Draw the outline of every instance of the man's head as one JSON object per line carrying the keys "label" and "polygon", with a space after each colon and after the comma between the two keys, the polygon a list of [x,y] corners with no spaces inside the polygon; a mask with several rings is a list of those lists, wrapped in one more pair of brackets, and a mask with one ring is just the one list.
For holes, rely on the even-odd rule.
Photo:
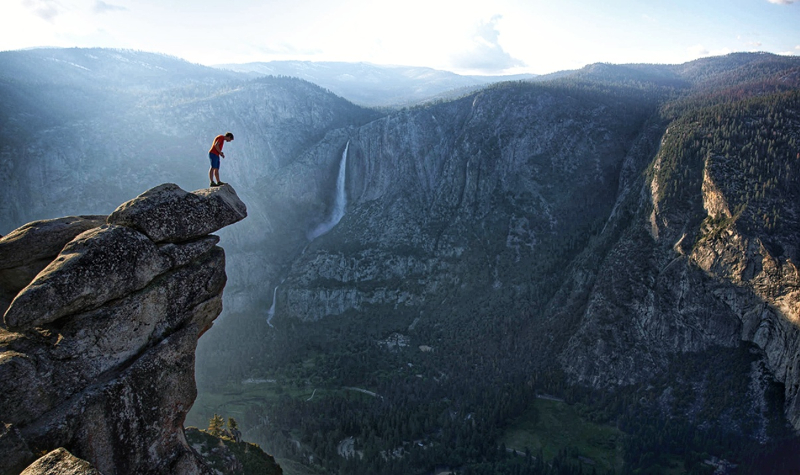
{"label": "man's head", "polygon": [[226,142],[229,142],[234,140],[234,135],[230,132],[228,132],[225,134],[225,138]]}

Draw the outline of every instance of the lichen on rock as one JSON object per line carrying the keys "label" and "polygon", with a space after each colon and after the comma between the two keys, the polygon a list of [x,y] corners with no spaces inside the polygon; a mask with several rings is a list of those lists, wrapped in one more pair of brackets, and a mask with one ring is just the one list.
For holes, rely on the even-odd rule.
{"label": "lichen on rock", "polygon": [[102,225],[106,220],[106,216],[71,216],[61,218],[31,222],[13,231],[0,239],[0,313],[4,313],[15,295],[32,281],[34,277],[52,261],[67,243],[83,232]]}
{"label": "lichen on rock", "polygon": [[101,473],[107,475],[137,473],[204,474],[212,471],[186,442],[182,423],[196,396],[194,369],[196,341],[222,311],[222,292],[226,282],[224,250],[216,246],[220,239],[210,233],[246,217],[246,208],[230,186],[188,193],[173,185],[162,185],[123,205],[103,224],[97,217],[69,219],[73,226],[66,232],[62,221],[29,224],[0,240],[0,255],[7,249],[42,245],[43,249],[27,249],[23,257],[12,263],[15,268],[38,264],[41,268],[20,291],[18,280],[11,286],[0,280],[4,293],[15,295],[3,318],[7,328],[0,328],[0,378],[5,382],[0,394],[0,475],[17,474],[36,459],[35,454],[47,453],[24,473],[51,473],[47,467],[59,467],[60,473]]}
{"label": "lichen on rock", "polygon": [[180,242],[206,235],[242,219],[247,215],[246,206],[238,198],[233,188],[229,185],[187,193],[174,184],[162,184],[119,206],[108,218],[108,223],[127,226],[137,230],[149,237],[154,242]]}
{"label": "lichen on rock", "polygon": [[99,471],[86,461],[76,457],[63,448],[58,448],[39,459],[23,471],[20,475],[45,475],[49,474],[70,475],[102,475]]}

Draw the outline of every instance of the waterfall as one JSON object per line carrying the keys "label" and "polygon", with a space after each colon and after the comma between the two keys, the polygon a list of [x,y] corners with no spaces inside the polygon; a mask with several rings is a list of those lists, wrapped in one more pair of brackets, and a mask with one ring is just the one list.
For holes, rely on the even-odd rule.
{"label": "waterfall", "polygon": [[341,219],[344,215],[347,201],[345,186],[347,153],[348,153],[349,141],[348,141],[345,148],[340,162],[337,179],[336,190],[336,194],[334,200],[334,205],[329,219],[318,226],[311,232],[307,235],[309,242],[331,230]]}
{"label": "waterfall", "polygon": [[274,328],[274,327],[271,322],[274,316],[276,304],[276,293],[279,286],[274,287],[273,296],[273,300],[271,306],[267,312],[267,322],[269,326]]}

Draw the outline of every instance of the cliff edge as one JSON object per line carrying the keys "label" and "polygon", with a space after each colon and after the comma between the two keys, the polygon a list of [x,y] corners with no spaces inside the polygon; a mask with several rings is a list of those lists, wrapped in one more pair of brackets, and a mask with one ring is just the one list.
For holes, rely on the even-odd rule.
{"label": "cliff edge", "polygon": [[226,281],[224,251],[216,245],[220,238],[208,234],[247,217],[246,207],[230,186],[187,192],[172,184],[161,185],[118,207],[110,216],[79,216],[30,223],[0,239],[0,311],[4,312],[0,337],[0,474],[45,473],[51,465],[61,463],[63,469],[81,468],[75,473],[130,474],[203,474],[212,472],[186,441],[182,423],[196,396],[194,373],[196,341],[222,311],[222,294]]}

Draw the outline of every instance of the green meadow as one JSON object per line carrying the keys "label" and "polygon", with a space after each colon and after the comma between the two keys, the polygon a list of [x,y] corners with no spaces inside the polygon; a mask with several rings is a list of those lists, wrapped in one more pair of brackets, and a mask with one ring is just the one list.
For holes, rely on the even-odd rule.
{"label": "green meadow", "polygon": [[587,467],[596,467],[598,471],[611,469],[618,471],[622,468],[623,462],[622,441],[625,434],[615,427],[591,422],[583,418],[576,407],[559,400],[537,398],[529,409],[509,426],[501,440],[508,449],[524,453],[527,448],[535,457],[540,451],[546,461],[552,460],[556,455],[563,451]]}

